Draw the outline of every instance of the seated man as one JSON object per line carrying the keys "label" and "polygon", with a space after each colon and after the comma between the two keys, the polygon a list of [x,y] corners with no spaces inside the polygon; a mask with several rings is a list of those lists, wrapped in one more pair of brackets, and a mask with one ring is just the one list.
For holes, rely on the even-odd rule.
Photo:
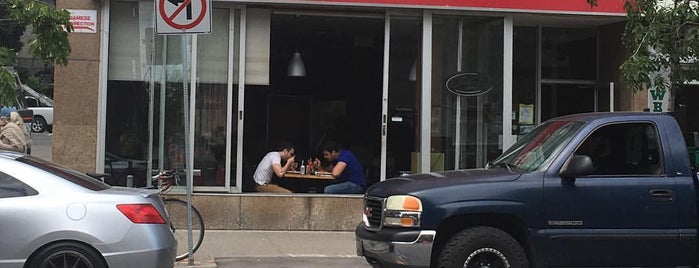
{"label": "seated man", "polygon": [[[293,145],[287,142],[282,142],[275,151],[270,152],[265,155],[258,165],[256,170],[253,176],[256,183],[256,191],[260,192],[283,193],[291,193],[291,191],[282,187],[271,183],[274,173],[279,177],[283,177],[286,172],[293,169],[293,165],[295,160]],[[286,161],[285,165],[281,167],[282,160]]]}
{"label": "seated man", "polygon": [[338,183],[326,186],[324,190],[325,193],[336,194],[363,194],[366,181],[362,167],[359,161],[351,151],[342,149],[336,142],[326,142],[322,148],[323,156],[331,165],[326,169],[321,167],[321,163],[317,158],[314,162],[314,165],[322,170],[330,171],[333,177],[339,181]]}
{"label": "seated man", "polygon": [[583,142],[576,152],[576,154],[589,156],[593,162],[595,169],[595,175],[605,174],[609,172],[609,165],[613,164],[611,159],[610,159],[612,151],[612,146],[611,142],[608,137],[598,131],[594,133]]}

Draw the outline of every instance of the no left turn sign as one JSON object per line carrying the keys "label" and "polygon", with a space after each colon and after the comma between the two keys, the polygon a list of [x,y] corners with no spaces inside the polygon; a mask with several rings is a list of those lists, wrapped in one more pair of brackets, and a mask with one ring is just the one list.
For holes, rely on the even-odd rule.
{"label": "no left turn sign", "polygon": [[210,0],[155,0],[156,5],[155,9],[156,17],[156,28],[158,34],[182,34],[205,33],[210,33],[211,29],[211,9]]}

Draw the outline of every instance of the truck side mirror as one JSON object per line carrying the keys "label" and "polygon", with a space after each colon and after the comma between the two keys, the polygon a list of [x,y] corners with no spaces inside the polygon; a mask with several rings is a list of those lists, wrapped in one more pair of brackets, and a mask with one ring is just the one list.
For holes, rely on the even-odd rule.
{"label": "truck side mirror", "polygon": [[575,179],[576,177],[589,175],[594,173],[594,168],[592,160],[589,156],[585,155],[574,155],[570,161],[562,167],[560,171],[559,176],[565,179]]}

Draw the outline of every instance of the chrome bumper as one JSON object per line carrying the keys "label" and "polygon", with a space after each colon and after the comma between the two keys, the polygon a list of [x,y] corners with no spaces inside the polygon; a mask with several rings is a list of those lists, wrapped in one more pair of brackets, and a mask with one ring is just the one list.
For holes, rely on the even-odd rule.
{"label": "chrome bumper", "polygon": [[396,265],[414,267],[429,267],[432,249],[436,232],[432,230],[422,230],[414,241],[409,242],[377,241],[365,239],[357,237],[357,255],[367,257],[388,265]]}

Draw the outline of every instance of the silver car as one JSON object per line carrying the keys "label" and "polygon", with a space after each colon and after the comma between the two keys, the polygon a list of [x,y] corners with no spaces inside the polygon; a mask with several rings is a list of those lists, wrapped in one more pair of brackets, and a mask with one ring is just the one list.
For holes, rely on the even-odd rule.
{"label": "silver car", "polygon": [[0,151],[0,267],[28,267],[32,268],[57,267],[113,267],[174,267],[176,242],[168,225],[169,220],[157,190],[113,187],[98,180],[57,164],[23,154]]}

